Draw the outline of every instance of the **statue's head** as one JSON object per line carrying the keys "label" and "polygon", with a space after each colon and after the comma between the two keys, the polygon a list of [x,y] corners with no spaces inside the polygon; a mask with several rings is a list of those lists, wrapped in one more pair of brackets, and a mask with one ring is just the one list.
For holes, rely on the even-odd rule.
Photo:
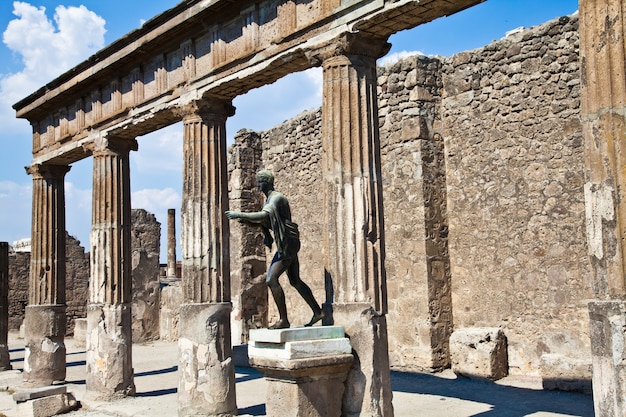
{"label": "statue's head", "polygon": [[274,183],[274,177],[273,173],[268,170],[264,169],[259,171],[258,171],[256,175],[257,181],[262,181],[269,185],[273,187]]}

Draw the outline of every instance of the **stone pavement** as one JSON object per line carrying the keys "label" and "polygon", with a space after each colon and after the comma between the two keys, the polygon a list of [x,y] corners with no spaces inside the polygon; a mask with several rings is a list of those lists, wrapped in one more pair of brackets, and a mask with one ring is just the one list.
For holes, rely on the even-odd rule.
{"label": "stone pavement", "polygon": [[[420,374],[392,372],[393,403],[396,417],[560,417],[590,417],[594,416],[592,396],[588,395],[541,390],[540,381],[532,378],[507,377],[497,383],[476,381],[456,377],[449,371],[438,374]],[[84,349],[75,348],[72,338],[67,338],[66,342],[67,352],[67,389],[82,403],[82,409],[65,414],[69,417],[172,417],[177,415],[177,343],[157,341],[133,345],[133,363],[137,396],[113,402],[93,402],[84,400],[85,386],[85,358]],[[265,384],[261,375],[253,369],[237,368],[236,379],[237,401],[242,416],[265,416]],[[0,372],[0,388],[4,387],[0,397],[0,416],[19,417],[16,405],[10,393],[22,382],[19,373],[23,366],[24,342],[14,333],[9,334],[9,346],[13,371]]]}

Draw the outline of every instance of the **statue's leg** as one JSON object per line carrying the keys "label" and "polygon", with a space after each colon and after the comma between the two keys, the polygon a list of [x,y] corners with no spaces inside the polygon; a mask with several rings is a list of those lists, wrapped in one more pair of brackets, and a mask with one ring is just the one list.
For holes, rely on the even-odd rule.
{"label": "statue's leg", "polygon": [[287,274],[290,284],[296,289],[313,311],[313,316],[310,322],[304,326],[310,326],[322,319],[324,315],[320,306],[316,300],[309,286],[301,280],[299,270],[299,261],[297,255],[290,264],[287,270]]}
{"label": "statue's leg", "polygon": [[270,266],[266,280],[267,285],[270,289],[278,310],[280,316],[279,321],[269,328],[275,329],[286,328],[290,327],[287,311],[284,292],[279,282],[280,275],[287,269],[288,265],[284,260],[277,259],[279,254],[276,254]]}

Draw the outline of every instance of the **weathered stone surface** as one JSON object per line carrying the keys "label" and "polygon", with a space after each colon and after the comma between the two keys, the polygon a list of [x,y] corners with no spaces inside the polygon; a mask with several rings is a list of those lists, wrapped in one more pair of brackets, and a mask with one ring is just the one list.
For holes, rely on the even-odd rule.
{"label": "weathered stone surface", "polygon": [[36,399],[25,402],[19,403],[17,407],[19,417],[49,417],[69,412],[80,408],[80,403],[77,401],[72,393],[64,393]]}
{"label": "weathered stone surface", "polygon": [[[510,374],[537,374],[540,366],[541,345],[544,334],[564,330],[578,334],[581,341],[588,337],[587,311],[582,301],[591,297],[590,270],[585,243],[584,164],[581,120],[578,18],[573,16],[554,20],[536,28],[522,31],[521,38],[505,38],[486,47],[466,53],[463,60],[452,57],[443,61],[443,96],[441,114],[446,154],[447,210],[449,218],[449,245],[452,280],[452,296],[455,328],[478,327],[501,327],[508,338],[509,370]],[[570,357],[574,362],[589,355],[584,348]],[[457,91],[459,77],[467,81],[466,91]],[[520,52],[513,55],[513,47]]]}
{"label": "weathered stone surface", "polygon": [[87,318],[79,318],[74,321],[74,335],[73,333],[74,344],[77,348],[82,346],[82,348],[86,347],[87,329]]}
{"label": "weathered stone surface", "polygon": [[[231,298],[233,305],[233,312],[231,318],[233,345],[247,343],[250,329],[268,327],[268,289],[265,282],[266,272],[266,250],[263,244],[263,236],[260,228],[242,223],[230,228]],[[261,168],[261,157],[262,151],[260,134],[247,130],[241,130],[235,136],[235,145],[229,148],[228,166],[229,174],[229,206],[232,211],[253,212],[261,209],[263,197],[256,189],[255,173]]]}
{"label": "weathered stone surface", "polygon": [[573,391],[582,392],[588,394],[592,393],[592,360],[573,360],[563,355],[557,354],[543,354],[540,359],[540,368],[543,388],[550,390]]}
{"label": "weathered stone surface", "polygon": [[162,287],[160,293],[160,313],[159,324],[160,328],[159,332],[161,340],[170,341],[177,341],[179,333],[179,319],[180,307],[183,302],[182,290],[178,282],[171,282]]}
{"label": "weathered stone surface", "polygon": [[28,304],[28,294],[29,282],[28,278],[30,271],[30,252],[19,252],[11,251],[9,257],[9,330],[18,330],[23,323],[26,305]]}
{"label": "weathered stone surface", "polygon": [[87,324],[86,361],[86,398],[92,400],[107,401],[135,394],[135,387],[133,378],[132,357],[131,313],[129,304],[111,305],[90,304],[88,307]]}
{"label": "weathered stone surface", "polygon": [[132,326],[133,342],[140,342],[158,339],[160,330],[159,322],[160,314],[159,310],[160,304],[159,260],[161,231],[160,224],[154,215],[142,209],[133,209],[131,213],[132,227],[131,231],[132,259],[132,278],[133,282],[132,295],[132,309],[133,321]]}
{"label": "weathered stone surface", "polygon": [[623,365],[623,359],[626,355],[626,335],[623,330],[626,326],[626,302],[619,300],[609,300],[603,301],[597,300],[589,303],[590,335],[592,341],[593,387],[594,407],[597,417],[614,417],[626,414],[626,406],[621,389],[626,385],[626,369]]}
{"label": "weathered stone surface", "polygon": [[[65,288],[66,310],[66,335],[72,335],[74,328],[74,319],[86,317],[86,308],[88,296],[89,276],[90,271],[89,256],[78,240],[66,233],[66,271]],[[9,329],[18,330],[23,321],[25,308],[28,302],[30,263],[30,252],[17,252],[11,251],[9,258],[10,295],[9,300]]]}
{"label": "weathered stone surface", "polygon": [[12,369],[9,352],[8,343],[8,320],[9,302],[8,298],[9,286],[9,246],[8,242],[0,242],[0,371],[4,371]]}
{"label": "weathered stone surface", "polygon": [[67,318],[66,327],[66,335],[72,335],[75,327],[75,320],[86,317],[87,303],[89,292],[90,259],[89,253],[85,253],[85,249],[76,238],[66,233],[66,279],[65,283],[66,303],[66,314]]}
{"label": "weathered stone surface", "polygon": [[346,381],[346,391],[344,395],[342,413],[347,416],[384,416],[393,415],[392,394],[390,387],[390,380],[386,316],[377,315],[369,304],[351,303],[349,304],[333,304],[333,315],[335,324],[343,326],[353,348],[355,359]]}
{"label": "weathered stone surface", "polygon": [[62,394],[67,392],[67,386],[44,386],[46,387],[41,387],[29,389],[20,389],[13,394],[13,400],[17,402],[22,402],[39,398]]}
{"label": "weathered stone surface", "polygon": [[61,305],[28,305],[25,311],[25,326],[26,330],[24,360],[24,381],[34,385],[49,385],[55,381],[64,381],[66,374],[66,350],[64,340],[65,329],[66,325],[65,306]]}
{"label": "weathered stone surface", "polygon": [[280,360],[250,357],[251,365],[262,372],[267,379],[266,406],[266,412],[268,416],[302,417],[343,416],[342,407],[342,400],[345,389],[344,382],[354,359],[352,355],[334,355],[307,359],[289,360]]}
{"label": "weathered stone surface", "polygon": [[450,348],[452,369],[456,374],[471,378],[497,380],[505,377],[508,373],[508,362],[506,337],[500,328],[465,328],[453,332],[450,338]]}
{"label": "weathered stone surface", "polygon": [[229,303],[203,303],[199,304],[182,304],[180,312],[180,323],[178,344],[180,357],[178,396],[179,407],[178,416],[197,416],[201,415],[218,416],[233,416],[237,414],[235,386],[234,365],[231,357],[230,330],[230,315],[232,307]]}

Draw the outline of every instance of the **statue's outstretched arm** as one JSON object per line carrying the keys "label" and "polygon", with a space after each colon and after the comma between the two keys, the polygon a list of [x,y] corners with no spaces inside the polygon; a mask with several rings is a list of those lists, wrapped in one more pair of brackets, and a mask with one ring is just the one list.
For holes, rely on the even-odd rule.
{"label": "statue's outstretched arm", "polygon": [[225,213],[228,218],[232,220],[237,218],[240,221],[251,223],[262,223],[267,220],[269,220],[269,213],[264,211],[254,212],[250,213],[246,213],[234,211],[226,211]]}

